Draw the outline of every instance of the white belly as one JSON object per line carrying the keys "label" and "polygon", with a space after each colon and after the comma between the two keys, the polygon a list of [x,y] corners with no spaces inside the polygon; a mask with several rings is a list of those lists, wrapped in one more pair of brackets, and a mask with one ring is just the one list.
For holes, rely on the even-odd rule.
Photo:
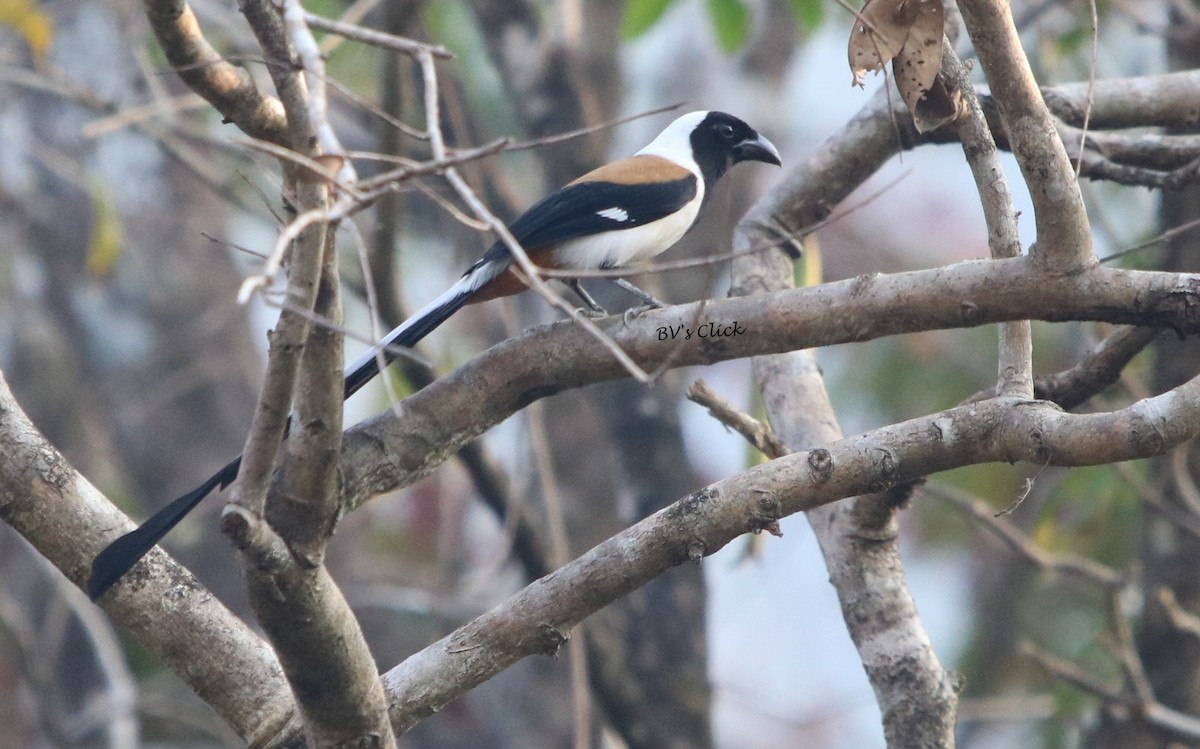
{"label": "white belly", "polygon": [[631,228],[570,240],[560,245],[556,253],[556,260],[565,268],[593,269],[624,266],[633,262],[653,258],[678,242],[695,221],[701,202],[701,196],[697,195],[695,199],[680,211],[651,223]]}

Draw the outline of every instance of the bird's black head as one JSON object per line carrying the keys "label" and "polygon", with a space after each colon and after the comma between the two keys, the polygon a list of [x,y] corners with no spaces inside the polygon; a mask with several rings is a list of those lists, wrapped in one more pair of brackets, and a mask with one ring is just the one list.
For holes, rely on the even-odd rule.
{"label": "bird's black head", "polygon": [[710,185],[722,176],[733,164],[743,161],[758,161],[781,166],[780,154],[770,141],[760,135],[750,126],[738,118],[722,112],[711,111],[706,113],[690,134],[693,158],[703,174],[706,183]]}

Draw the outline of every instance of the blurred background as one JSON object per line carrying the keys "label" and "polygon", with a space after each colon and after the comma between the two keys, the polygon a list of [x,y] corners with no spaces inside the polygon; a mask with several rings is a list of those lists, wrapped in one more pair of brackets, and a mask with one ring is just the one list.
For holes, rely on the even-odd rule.
{"label": "blurred background", "polygon": [[[80,471],[138,521],[205,478],[241,449],[261,375],[272,296],[243,308],[234,299],[241,279],[271,246],[283,216],[276,163],[229,141],[237,133],[170,73],[137,2],[0,1],[0,366],[27,414]],[[1026,653],[1029,643],[1118,685],[1123,673],[1111,604],[1118,599],[1160,701],[1200,713],[1200,640],[1172,629],[1150,593],[1166,586],[1185,609],[1196,601],[1200,540],[1150,509],[1192,493],[1190,452],[1158,461],[1092,469],[991,465],[934,476],[900,519],[909,581],[938,656],[966,677],[959,732],[961,747],[1167,746],[1124,737],[1096,696],[1053,677]],[[538,139],[671,103],[738,114],[780,146],[786,169],[801,163],[867,102],[882,76],[854,90],[844,52],[853,16],[833,0],[438,0],[376,0],[353,5],[321,0],[308,10],[447,45],[457,58],[441,65],[444,126],[452,145],[469,146],[502,136]],[[563,508],[571,557],[664,504],[761,459],[680,394],[699,376],[745,410],[757,410],[746,360],[670,372],[650,388],[617,382],[553,396],[494,429],[475,448],[416,485],[345,517],[330,548],[330,565],[359,616],[382,669],[492,606],[545,570],[515,549],[513,527],[489,508],[513,502],[540,518],[549,502]],[[882,747],[879,713],[804,517],[783,521],[784,538],[733,544],[699,566],[678,569],[584,623],[595,739],[612,747]],[[140,651],[9,528],[0,528],[0,747],[105,746],[104,722],[117,710],[130,713],[146,746],[233,746],[237,740],[183,684]],[[806,270],[827,280],[932,267],[988,254],[981,210],[957,145],[904,152],[845,202],[859,208],[813,235]],[[373,337],[362,264],[369,262],[384,330],[443,291],[492,241],[443,208],[451,192],[433,178],[382,201],[341,233],[348,327],[363,340]],[[983,328],[904,336],[818,352],[847,434],[950,407],[994,383],[995,331]],[[1109,77],[1197,67],[1200,4],[1154,0],[1099,2],[1099,44],[1093,61],[1088,3],[1013,0],[1027,52],[1042,85]],[[572,741],[571,664],[562,657],[526,660],[432,717],[400,741],[410,747],[553,747]],[[406,58],[327,38],[334,122],[347,148],[425,158],[425,144],[388,121],[422,124],[420,74]],[[640,149],[678,111],[470,164],[463,173],[501,217],[511,218],[541,195],[607,159]],[[525,327],[555,318],[543,301],[527,295],[462,311],[419,348],[431,366],[398,366],[390,379],[400,396]],[[1140,243],[1200,211],[1195,189],[1163,193],[1084,181],[1100,256]],[[1007,519],[1041,549],[1088,556],[1130,576],[1118,590],[1038,570],[982,529],[944,495],[953,490],[999,511],[1026,497]],[[210,501],[168,538],[167,547],[235,611],[249,617],[236,560],[216,527],[221,501]],[[723,253],[735,220],[784,172],[740,166],[724,184],[705,220],[667,259]],[[1157,352],[1137,357],[1116,386],[1081,408],[1101,411],[1165,389],[1200,370],[1194,344],[1163,339]],[[209,41],[270,89],[260,52],[232,2],[193,2]],[[1109,332],[1104,325],[1034,324],[1036,372],[1070,367]],[[633,279],[669,303],[724,296],[727,264]],[[1196,250],[1186,235],[1121,259],[1133,267],[1185,267]],[[388,407],[387,390],[372,386],[349,402],[347,424]],[[1006,160],[1026,246],[1033,240],[1031,207],[1011,158]],[[611,310],[629,302],[597,286],[598,298]]]}

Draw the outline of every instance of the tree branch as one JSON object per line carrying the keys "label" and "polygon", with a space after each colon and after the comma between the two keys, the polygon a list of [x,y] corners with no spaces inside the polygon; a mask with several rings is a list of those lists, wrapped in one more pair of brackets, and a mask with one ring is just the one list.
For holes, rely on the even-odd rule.
{"label": "tree branch", "polygon": [[[1091,179],[1152,187],[1193,183],[1199,178],[1196,174],[1183,169],[1199,156],[1194,136],[1173,134],[1106,132],[1101,131],[1154,127],[1175,127],[1180,132],[1200,130],[1200,123],[1194,110],[1185,104],[1200,96],[1200,76],[1194,71],[1148,76],[1096,80],[1092,117],[1085,143],[1079,127],[1086,100],[1086,84],[1065,84],[1043,88],[1042,93],[1057,122],[1057,128],[1071,161],[1083,156],[1081,176]],[[896,121],[904,148],[910,149],[923,144],[955,142],[957,137],[955,128],[945,127],[923,134],[917,132],[910,117],[897,104]],[[995,98],[986,92],[979,96],[982,109],[999,148],[1012,150],[1007,128],[999,115]]]}
{"label": "tree branch", "polygon": [[[999,161],[999,154],[965,66],[958,58],[948,40],[943,37],[942,74],[951,88],[959,92],[965,105],[965,113],[954,122],[965,158],[972,172],[984,214],[991,257],[997,259],[1021,256],[1015,211],[1005,175]],[[1031,324],[1027,319],[999,324],[999,342],[997,395],[1027,398],[1033,398],[1032,347]]]}
{"label": "tree branch", "polygon": [[789,515],[857,494],[874,492],[939,471],[981,462],[1025,460],[1056,465],[1086,465],[1126,460],[1160,453],[1200,433],[1200,377],[1173,391],[1107,414],[1071,415],[1037,403],[999,399],[960,407],[886,427],[775,460],[697,491],[607,540],[559,570],[529,586],[499,606],[413,656],[384,675],[394,728],[401,733],[445,704],[525,656],[557,651],[565,631],[598,609],[679,564],[713,554],[736,537]]}
{"label": "tree branch", "polygon": [[[1121,77],[1097,80],[1091,102],[1089,129],[1105,130],[1162,126],[1194,130],[1200,127],[1200,116],[1193,105],[1200,90],[1200,69],[1146,76]],[[1088,102],[1086,81],[1058,85],[1041,89],[1046,104],[1056,117],[1075,128],[1082,125],[1085,106]]]}
{"label": "tree branch", "polygon": [[[282,729],[293,710],[292,696],[273,651],[242,622],[201,586],[194,576],[156,547],[128,576],[126,584],[116,587],[102,602],[107,613],[152,654],[177,674],[234,729],[249,746],[259,746]],[[131,521],[77,472],[32,425],[14,399],[5,379],[0,373],[0,516],[81,589],[85,588],[92,559],[110,541],[133,528]]]}
{"label": "tree branch", "polygon": [[213,105],[226,121],[231,122],[252,137],[282,145],[288,145],[287,124],[281,103],[278,99],[260,93],[248,73],[226,61],[208,44],[190,7],[184,0],[144,0],[144,8],[151,27],[168,61],[189,87]]}
{"label": "tree branch", "polygon": [[1153,698],[1145,699],[1111,686],[1074,663],[1027,643],[1022,650],[1049,674],[1101,699],[1107,709],[1117,711],[1117,717],[1123,720],[1139,719],[1156,728],[1187,741],[1200,740],[1200,718],[1169,708]]}
{"label": "tree branch", "polygon": [[[311,179],[285,162],[285,193],[301,216],[316,216],[291,242],[287,300],[272,338],[262,394],[246,445],[240,479],[221,526],[239,548],[254,611],[275,648],[294,694],[306,737],[315,746],[366,745],[392,747],[396,743],[387,718],[383,692],[372,657],[353,613],[323,565],[324,546],[338,518],[336,463],[341,445],[342,379],[342,337],[336,325],[312,327],[309,313],[340,323],[341,311],[334,228],[328,221],[329,189],[324,181]],[[270,67],[287,116],[290,147],[308,159],[342,150],[326,116],[322,87],[311,93],[304,79],[305,67],[322,64],[297,4],[284,8],[290,27],[271,2],[248,0],[241,7],[268,60],[293,60],[287,32],[290,28],[295,46],[307,51],[303,64]],[[284,453],[281,477],[275,480],[273,471],[282,444]],[[348,162],[341,167],[341,178],[353,181],[354,173]],[[307,70],[320,83],[320,70]]]}
{"label": "tree branch", "polygon": [[[865,489],[841,504],[813,508],[807,513],[839,601],[845,625],[855,645],[882,714],[884,733],[890,746],[950,747],[953,743],[958,684],[955,678],[942,667],[925,632],[907,585],[897,543],[896,506],[878,489]],[[784,442],[795,449],[840,440],[842,433],[811,350],[753,357],[752,370],[771,423]],[[769,246],[779,224],[793,226],[805,220],[812,184],[819,183],[820,163],[812,161],[790,174],[785,187],[766,194],[736,227],[733,248],[735,252],[760,245]],[[756,298],[793,287],[794,272],[787,253],[771,250],[735,258],[731,294],[757,294]],[[769,497],[772,490],[763,486],[763,498]]]}
{"label": "tree branch", "polygon": [[[979,325],[1014,319],[1089,320],[1168,326],[1184,332],[1200,331],[1199,276],[1096,267],[1051,283],[1025,258],[995,261],[971,261],[926,271],[869,276],[763,296],[676,306],[645,314],[628,326],[618,317],[598,322],[633,359],[648,369],[684,366],[876,338],[901,333]],[[626,373],[599,344],[565,322],[536,329],[496,346],[383,415],[358,425],[347,433],[342,464],[342,502],[348,511],[375,494],[392,491],[425,475],[454,450],[534,400],[567,389],[618,378]],[[699,338],[698,325],[711,323],[720,328],[736,325],[749,334]],[[692,329],[692,339],[669,341],[669,331]]]}
{"label": "tree branch", "polygon": [[1163,332],[1158,328],[1130,327],[1119,327],[1080,362],[1068,369],[1061,372],[1038,376],[1035,380],[1035,399],[1053,401],[1066,410],[1071,410],[1118,381],[1124,369],[1133,358]]}
{"label": "tree branch", "polygon": [[1028,63],[1013,21],[1009,4],[1003,0],[961,0],[959,5],[967,29],[988,79],[1017,161],[1034,202],[1038,241],[1030,251],[1033,258],[1050,270],[1060,273],[1076,272],[1096,262],[1092,248],[1090,229],[1075,174]]}

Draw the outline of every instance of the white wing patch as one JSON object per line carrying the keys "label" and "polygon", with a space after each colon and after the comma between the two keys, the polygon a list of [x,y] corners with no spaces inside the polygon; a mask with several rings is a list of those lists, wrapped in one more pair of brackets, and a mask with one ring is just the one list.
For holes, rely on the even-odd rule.
{"label": "white wing patch", "polygon": [[629,220],[629,215],[627,211],[619,207],[610,207],[597,212],[598,216],[616,221],[622,223]]}

